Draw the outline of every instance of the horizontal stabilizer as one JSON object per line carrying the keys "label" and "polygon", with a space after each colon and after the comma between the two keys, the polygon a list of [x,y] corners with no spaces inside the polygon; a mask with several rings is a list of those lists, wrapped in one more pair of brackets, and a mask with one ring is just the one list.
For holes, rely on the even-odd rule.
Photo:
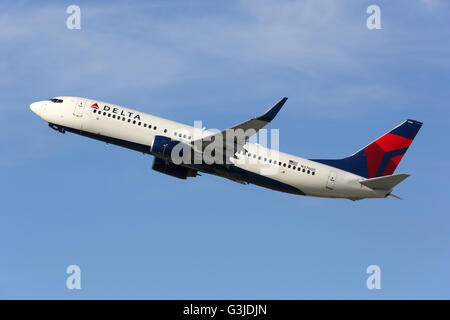
{"label": "horizontal stabilizer", "polygon": [[394,174],[396,175],[391,175],[362,180],[359,182],[363,185],[368,187],[372,189],[381,190],[390,190],[405,179],[411,175],[408,174]]}

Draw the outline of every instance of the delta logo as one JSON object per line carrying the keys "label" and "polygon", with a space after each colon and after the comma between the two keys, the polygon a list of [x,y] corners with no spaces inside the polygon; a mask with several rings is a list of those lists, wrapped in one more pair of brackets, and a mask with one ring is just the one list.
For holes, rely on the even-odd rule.
{"label": "delta logo", "polygon": [[97,103],[95,103],[91,105],[91,108],[95,109],[99,109],[99,107]]}

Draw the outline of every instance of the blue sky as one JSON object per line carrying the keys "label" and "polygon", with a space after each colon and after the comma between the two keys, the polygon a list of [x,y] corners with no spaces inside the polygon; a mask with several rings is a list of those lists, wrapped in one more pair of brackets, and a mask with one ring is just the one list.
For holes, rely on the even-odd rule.
{"label": "blue sky", "polygon": [[[81,9],[81,30],[66,29],[66,7],[74,2],[18,1],[0,6],[0,81],[1,110],[0,209],[0,298],[57,299],[131,298],[142,299],[302,299],[309,298],[409,299],[450,298],[450,220],[447,202],[449,162],[448,150],[450,62],[449,2],[436,0],[392,1],[261,1],[77,1]],[[349,155],[409,117],[425,123],[397,170],[413,174],[395,190],[406,200],[387,199],[356,202],[295,196],[251,186],[245,186],[207,175],[184,181],[151,171],[152,157],[69,134],[62,135],[52,130],[29,110],[29,103],[59,95],[83,96],[126,106],[185,123],[201,120],[208,127],[223,129],[259,114],[285,95],[290,99],[269,128],[280,128],[280,150],[308,158],[335,158]],[[67,265],[80,265],[82,273],[82,290],[68,291],[65,286]],[[366,267],[372,264],[380,265],[382,290],[366,289]],[[366,8],[373,3],[381,7],[381,30],[366,29]]]}

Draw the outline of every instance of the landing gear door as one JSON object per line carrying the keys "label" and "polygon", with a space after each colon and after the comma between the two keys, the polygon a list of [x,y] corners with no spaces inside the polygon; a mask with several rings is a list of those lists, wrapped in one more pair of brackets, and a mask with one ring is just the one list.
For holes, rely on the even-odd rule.
{"label": "landing gear door", "polygon": [[326,187],[326,189],[330,190],[334,190],[337,177],[337,173],[334,171],[330,171],[327,182]]}
{"label": "landing gear door", "polygon": [[81,117],[83,116],[83,112],[86,104],[86,100],[82,99],[79,99],[76,103],[75,108],[73,114],[73,115],[77,117]]}

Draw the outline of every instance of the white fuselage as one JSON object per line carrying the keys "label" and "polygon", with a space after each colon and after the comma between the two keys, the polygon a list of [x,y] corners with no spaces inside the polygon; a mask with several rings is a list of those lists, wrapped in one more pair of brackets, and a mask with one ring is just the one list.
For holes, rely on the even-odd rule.
{"label": "white fuselage", "polygon": [[[62,100],[62,102],[42,101],[33,103],[29,108],[56,129],[71,131],[82,135],[127,147],[129,142],[132,149],[153,155],[152,146],[156,136],[162,136],[188,143],[198,136],[204,136],[213,133],[205,130],[112,104],[90,99],[64,96],[53,98]],[[235,169],[232,176],[228,176],[227,168],[216,170],[216,166],[211,166],[211,170],[202,168],[197,170],[222,176],[240,182],[248,182],[281,191],[311,196],[357,200],[365,198],[385,198],[389,191],[377,191],[362,185],[358,182],[364,177],[317,162],[263,147],[258,144],[246,143],[244,147],[248,153],[241,152],[236,154],[236,158],[231,160]],[[238,177],[241,172],[243,177]]]}

